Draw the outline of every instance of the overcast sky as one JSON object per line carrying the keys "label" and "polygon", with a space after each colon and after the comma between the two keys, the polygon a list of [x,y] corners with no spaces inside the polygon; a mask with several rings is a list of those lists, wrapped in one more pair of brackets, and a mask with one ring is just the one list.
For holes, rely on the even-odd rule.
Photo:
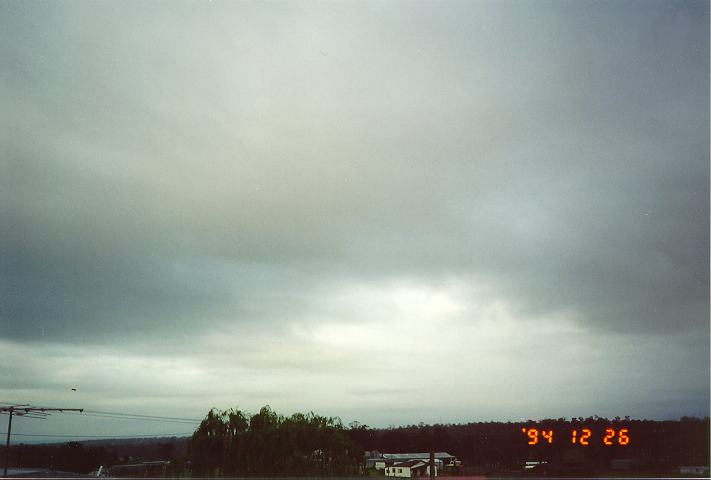
{"label": "overcast sky", "polygon": [[[644,1],[328,2],[1,2],[0,7],[1,264],[0,401],[200,418],[212,407],[237,407],[254,412],[267,403],[280,413],[311,411],[375,425],[600,415],[663,419],[709,414],[709,3]],[[16,432],[118,434],[191,431],[175,425],[106,425],[101,418],[37,421],[17,419]]]}

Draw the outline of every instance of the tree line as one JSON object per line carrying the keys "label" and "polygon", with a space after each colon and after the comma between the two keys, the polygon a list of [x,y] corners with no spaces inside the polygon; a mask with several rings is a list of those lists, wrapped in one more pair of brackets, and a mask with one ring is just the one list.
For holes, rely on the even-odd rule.
{"label": "tree line", "polygon": [[[54,444],[36,445],[19,444],[11,447],[10,466],[14,468],[44,468],[57,471],[80,473],[87,473],[97,468],[101,465],[111,465],[120,462],[120,458],[113,452],[102,446],[86,446],[79,442],[69,442],[59,445]],[[7,452],[3,446],[3,462]]]}
{"label": "tree line", "polygon": [[[386,453],[446,451],[464,462],[459,474],[519,474],[527,460],[564,463],[572,459],[582,461],[589,474],[604,474],[614,459],[636,459],[631,472],[663,476],[681,465],[709,465],[709,418],[683,418],[677,421],[659,421],[596,417],[516,422],[478,422],[462,424],[411,425],[393,428],[371,428],[356,421],[345,427],[338,418],[298,413],[288,416],[279,415],[266,406],[253,416],[237,409],[209,411],[191,437],[176,438],[91,441],[49,445],[15,445],[11,447],[10,466],[44,467],[67,472],[87,473],[99,467],[156,460],[170,460],[172,476],[344,476],[364,474],[364,452],[375,450]],[[630,444],[606,446],[600,441],[609,426],[616,431],[626,427]],[[549,443],[541,436],[537,444],[529,445],[531,438],[521,430],[554,431],[555,442]],[[581,433],[585,427],[590,430],[589,446],[571,445],[571,430]],[[0,450],[2,460],[6,454],[3,445]]]}
{"label": "tree line", "polygon": [[[660,474],[673,472],[676,467],[683,465],[709,465],[709,418],[684,417],[677,421],[652,421],[617,417],[612,419],[593,416],[587,418],[530,420],[521,422],[481,422],[462,424],[415,425],[384,429],[364,429],[350,432],[356,444],[364,450],[377,450],[383,452],[424,452],[431,448],[449,453],[463,461],[465,467],[461,473],[482,474],[496,474],[520,472],[525,461],[545,461],[555,463],[564,468],[566,464],[585,469],[589,473],[601,473],[608,469],[614,459],[634,459],[633,469]],[[625,427],[630,441],[626,444],[620,444],[615,435],[606,446],[603,440],[609,427],[617,434]],[[539,432],[554,432],[554,440],[550,444],[541,434],[535,445],[527,433],[532,428]],[[578,441],[584,429],[589,430],[590,437],[583,446]],[[572,431],[577,433],[576,444],[572,443]]]}
{"label": "tree line", "polygon": [[[651,421],[617,417],[612,419],[595,416],[586,418],[530,420],[523,422],[483,422],[441,425],[412,425],[398,428],[374,429],[355,421],[345,428],[339,419],[299,413],[286,417],[276,414],[266,405],[253,417],[238,410],[210,411],[191,439],[192,475],[291,476],[325,475],[332,476],[364,474],[364,451],[377,451],[391,453],[445,451],[463,461],[465,467],[445,473],[452,474],[489,474],[520,473],[526,461],[547,461],[563,472],[583,471],[593,474],[608,471],[614,460],[635,460],[627,467],[640,472],[669,473],[681,465],[709,465],[709,419],[685,417],[678,421]],[[555,434],[555,442],[542,436],[535,444],[531,444],[530,430]],[[603,439],[611,430],[615,435],[605,443]],[[623,428],[625,442],[618,441]],[[572,432],[576,432],[576,442],[572,442]],[[583,437],[583,445],[577,439]]]}
{"label": "tree line", "polygon": [[353,443],[339,418],[320,416],[312,412],[307,414],[297,413],[287,417],[276,413],[268,406],[263,406],[257,414],[250,415],[238,409],[219,411],[215,409],[210,410],[193,435],[190,444],[190,458],[192,475],[267,476],[344,476],[358,474],[363,452]]}

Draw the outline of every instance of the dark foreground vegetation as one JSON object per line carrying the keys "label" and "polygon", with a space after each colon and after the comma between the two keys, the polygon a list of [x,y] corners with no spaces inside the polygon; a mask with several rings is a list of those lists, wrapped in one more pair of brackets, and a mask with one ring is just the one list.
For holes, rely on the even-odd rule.
{"label": "dark foreground vegetation", "polygon": [[[173,460],[174,465],[171,471],[183,471],[185,466],[185,459],[189,442],[187,438],[169,437],[162,438],[147,438],[92,440],[79,442],[75,441],[59,444],[19,444],[11,447],[10,462],[10,468],[31,468],[44,469],[62,472],[87,473],[97,470],[100,465],[106,467],[114,465],[126,464],[155,459],[168,459]],[[3,445],[1,458],[4,466],[5,453]]]}
{"label": "dark foreground vegetation", "polygon": [[[556,419],[512,423],[488,422],[448,425],[421,425],[382,430],[357,430],[350,432],[355,442],[365,450],[375,449],[385,452],[427,451],[430,445],[438,451],[446,451],[463,461],[462,474],[510,474],[521,473],[525,461],[546,461],[553,467],[535,472],[541,474],[559,473],[565,475],[579,474],[599,475],[609,471],[614,460],[627,460],[615,462],[618,473],[642,472],[660,476],[678,471],[678,466],[693,465],[709,465],[709,419],[684,418],[679,421],[659,421],[582,417],[574,420]],[[602,438],[607,427],[615,429],[628,428],[630,440],[627,445],[604,445]],[[522,432],[522,428],[555,431],[555,441],[549,445],[542,437],[536,445],[529,445],[530,438]],[[572,445],[570,432],[574,429],[579,432],[586,427],[593,433],[587,446]]]}
{"label": "dark foreground vegetation", "polygon": [[[519,423],[487,422],[440,425],[417,425],[385,429],[372,429],[356,422],[344,427],[338,418],[325,417],[312,413],[281,416],[264,406],[257,414],[250,415],[238,410],[210,411],[192,436],[187,438],[108,440],[46,445],[16,445],[11,448],[10,467],[42,467],[66,472],[89,473],[99,467],[162,460],[171,461],[165,472],[166,476],[336,476],[383,475],[365,468],[365,452],[375,451],[391,453],[441,451],[450,453],[463,462],[463,466],[445,473],[449,475],[521,475],[526,461],[548,462],[532,473],[539,475],[623,476],[628,475],[669,476],[678,473],[680,466],[709,466],[709,419],[683,418],[678,421],[658,421],[602,418],[552,419]],[[606,428],[627,429],[630,440],[626,446],[614,441],[609,447],[601,441]],[[543,439],[534,445],[529,445],[530,438],[522,432],[522,428],[555,431],[555,442],[549,443]],[[589,428],[591,441],[585,446],[571,444],[570,432]]]}
{"label": "dark foreground vegetation", "polygon": [[194,475],[219,474],[234,476],[342,476],[357,475],[360,471],[359,465],[362,461],[362,450],[353,441],[339,419],[317,415],[313,413],[306,414],[296,413],[288,417],[280,416],[265,405],[257,414],[251,416],[238,410],[221,411],[211,410],[192,437],[190,445],[191,468]]}

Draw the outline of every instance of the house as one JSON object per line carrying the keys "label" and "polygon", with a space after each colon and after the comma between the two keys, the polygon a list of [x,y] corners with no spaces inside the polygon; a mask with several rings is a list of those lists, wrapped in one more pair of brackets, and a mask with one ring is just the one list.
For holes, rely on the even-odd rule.
{"label": "house", "polygon": [[150,461],[136,464],[125,465],[116,465],[108,468],[106,473],[110,476],[115,477],[165,477],[168,469],[171,463],[170,461]]}
{"label": "house", "polygon": [[616,459],[612,459],[610,462],[610,469],[617,471],[631,471],[639,468],[643,466],[643,461],[637,458],[620,458]]}
{"label": "house", "polygon": [[[367,468],[372,469],[381,470],[395,463],[400,463],[412,460],[420,460],[429,463],[429,452],[419,453],[381,453],[369,452],[365,459]],[[435,452],[435,467],[440,471],[447,467],[453,467],[460,466],[461,462],[447,452]]]}
{"label": "house", "polygon": [[374,468],[377,470],[383,470],[387,467],[392,466],[395,462],[392,460],[391,460],[378,459],[374,460],[372,468]]}
{"label": "house", "polygon": [[709,472],[709,466],[679,466],[679,473],[685,475],[691,475],[708,476]]}
{"label": "house", "polygon": [[[429,461],[417,460],[407,460],[409,461],[393,463],[392,466],[385,467],[385,476],[391,477],[412,478],[414,477],[429,476]],[[434,470],[434,476],[438,475],[436,466]]]}
{"label": "house", "polygon": [[548,463],[547,461],[526,461],[524,467],[523,474],[541,474],[545,475],[547,473]]}

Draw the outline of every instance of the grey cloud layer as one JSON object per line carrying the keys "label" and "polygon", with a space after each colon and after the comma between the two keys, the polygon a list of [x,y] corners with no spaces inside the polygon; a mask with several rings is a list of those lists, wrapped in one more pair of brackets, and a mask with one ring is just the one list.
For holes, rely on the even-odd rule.
{"label": "grey cloud layer", "polygon": [[433,283],[469,279],[508,302],[521,323],[568,311],[585,332],[697,336],[701,359],[708,350],[708,156],[708,7],[706,3],[551,3],[343,4],[175,3],[171,5],[7,2],[0,6],[0,103],[8,114],[2,116],[2,337],[17,342],[131,344],[153,336],[171,340],[176,349],[189,347],[195,335],[241,324],[243,338],[262,338],[263,331],[285,332],[286,322],[320,315],[330,321],[359,321],[350,310],[320,311],[314,295],[336,286],[385,282],[399,277]]}

